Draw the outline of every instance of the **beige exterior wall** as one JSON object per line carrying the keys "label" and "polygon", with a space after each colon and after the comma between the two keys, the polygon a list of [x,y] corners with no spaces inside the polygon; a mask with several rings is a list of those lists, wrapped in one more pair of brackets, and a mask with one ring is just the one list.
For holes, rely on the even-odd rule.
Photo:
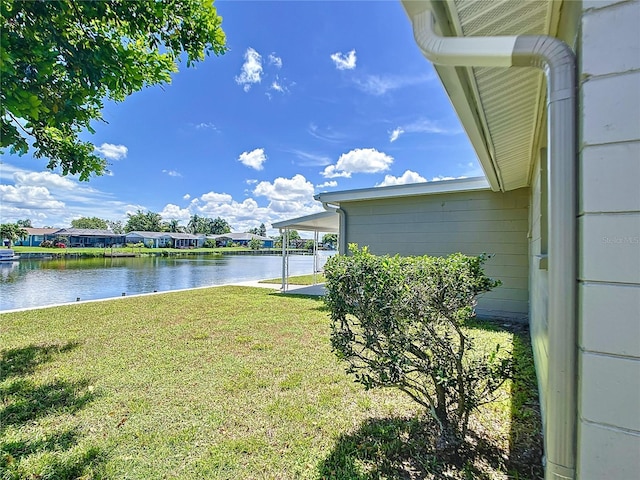
{"label": "beige exterior wall", "polygon": [[640,1],[584,1],[579,44],[580,113],[579,202],[578,230],[580,262],[578,284],[580,329],[578,343],[579,378],[578,475],[580,479],[619,479],[636,478],[640,469],[640,28]]}
{"label": "beige exterior wall", "polygon": [[473,255],[485,253],[495,255],[484,265],[488,275],[502,281],[502,286],[480,297],[477,310],[479,316],[507,317],[523,320],[528,316],[528,223],[529,189],[520,189],[512,192],[496,193],[488,190],[358,201],[339,203],[346,216],[346,242],[369,247],[373,254],[430,255],[441,256],[457,252]]}

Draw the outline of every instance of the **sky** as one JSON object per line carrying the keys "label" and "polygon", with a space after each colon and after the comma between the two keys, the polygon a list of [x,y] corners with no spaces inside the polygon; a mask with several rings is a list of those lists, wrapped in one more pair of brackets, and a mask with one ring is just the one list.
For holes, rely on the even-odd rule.
{"label": "sky", "polygon": [[104,121],[93,124],[96,133],[83,135],[109,163],[109,174],[84,181],[46,169],[46,160],[4,153],[0,157],[0,224],[28,218],[34,227],[70,227],[73,219],[92,217],[124,222],[138,211],[160,213],[164,221],[177,220],[185,227],[192,215],[226,219],[233,232],[245,232],[264,223],[269,235],[278,235],[271,223],[323,211],[323,206],[312,197],[317,193],[483,175],[472,147],[431,64],[422,55],[414,41],[411,25],[400,1],[356,2],[326,1],[219,1],[215,2],[227,39],[228,52],[221,56],[210,56],[190,69],[183,62],[169,85],[149,87],[119,103],[105,102]]}

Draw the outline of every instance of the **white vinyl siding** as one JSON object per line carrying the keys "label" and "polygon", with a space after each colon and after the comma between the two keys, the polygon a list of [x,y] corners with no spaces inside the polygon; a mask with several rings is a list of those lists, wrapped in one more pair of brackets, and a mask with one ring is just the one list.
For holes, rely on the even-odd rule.
{"label": "white vinyl siding", "polygon": [[579,341],[579,377],[578,476],[582,479],[619,479],[636,477],[640,468],[640,306],[640,32],[640,2],[585,2],[580,35],[580,104],[581,118],[580,153],[579,246],[580,258],[578,283],[580,324]]}

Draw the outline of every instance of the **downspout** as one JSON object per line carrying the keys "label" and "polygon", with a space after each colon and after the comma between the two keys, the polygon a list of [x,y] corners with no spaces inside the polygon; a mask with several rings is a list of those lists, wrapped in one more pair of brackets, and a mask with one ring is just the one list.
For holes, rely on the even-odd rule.
{"label": "downspout", "polygon": [[547,179],[548,183],[549,241],[548,245],[549,283],[548,328],[549,345],[545,435],[545,479],[575,479],[576,470],[577,376],[577,358],[576,280],[577,276],[576,207],[576,80],[575,54],[564,42],[549,36],[441,37],[433,29],[434,20],[431,11],[427,10],[411,17],[416,41],[426,58],[437,64],[466,67],[537,67],[545,72],[547,83],[548,134]]}
{"label": "downspout", "polygon": [[323,208],[328,211],[330,210],[334,210],[338,213],[339,217],[338,245],[338,254],[348,254],[347,242],[347,235],[346,230],[347,226],[346,219],[346,212],[342,209],[341,209],[339,204],[331,205],[326,202],[322,202]]}

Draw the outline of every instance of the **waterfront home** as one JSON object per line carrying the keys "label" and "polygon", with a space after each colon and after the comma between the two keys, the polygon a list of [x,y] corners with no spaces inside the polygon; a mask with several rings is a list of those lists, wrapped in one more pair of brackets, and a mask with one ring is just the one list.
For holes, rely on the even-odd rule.
{"label": "waterfront home", "polygon": [[61,229],[59,228],[40,228],[26,227],[23,229],[27,232],[27,236],[21,238],[14,242],[14,246],[24,246],[35,247],[39,246],[43,241],[52,239],[55,233]]}
{"label": "waterfront home", "polygon": [[101,248],[122,246],[125,242],[125,238],[123,234],[116,234],[109,230],[93,229],[86,229],[69,228],[65,229],[60,229],[51,234],[46,236],[46,240],[59,241],[63,239],[68,247],[90,247]]}
{"label": "waterfront home", "polygon": [[224,246],[235,244],[246,247],[248,246],[252,239],[257,239],[262,242],[262,248],[273,248],[274,240],[270,238],[250,233],[227,233],[223,234],[209,236],[206,238],[215,240],[217,245]]}
{"label": "waterfront home", "polygon": [[149,248],[198,248],[203,247],[206,240],[205,235],[201,234],[194,235],[194,234],[170,232],[158,232],[136,231],[126,233],[126,243],[142,243]]}

